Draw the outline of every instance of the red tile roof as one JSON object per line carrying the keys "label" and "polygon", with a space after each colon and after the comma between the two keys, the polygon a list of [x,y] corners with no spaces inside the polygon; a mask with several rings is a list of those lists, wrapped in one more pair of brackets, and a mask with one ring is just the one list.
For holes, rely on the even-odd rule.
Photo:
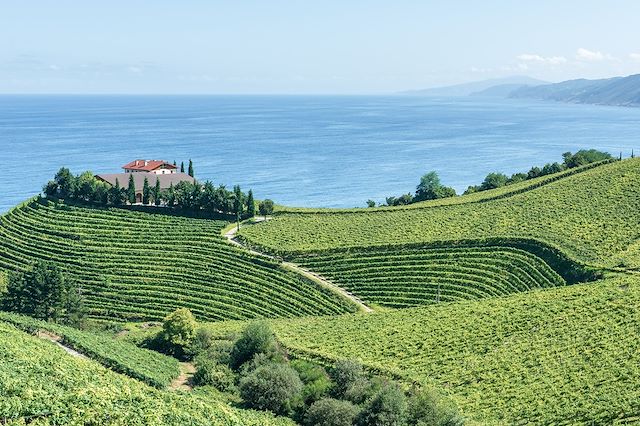
{"label": "red tile roof", "polygon": [[169,169],[176,169],[176,166],[167,162],[163,160],[151,160],[137,159],[121,167],[126,170],[134,170],[145,171],[149,172],[161,167]]}

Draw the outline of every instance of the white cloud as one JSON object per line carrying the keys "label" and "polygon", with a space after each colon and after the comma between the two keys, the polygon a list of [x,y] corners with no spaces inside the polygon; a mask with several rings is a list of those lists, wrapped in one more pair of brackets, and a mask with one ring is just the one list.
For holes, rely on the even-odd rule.
{"label": "white cloud", "polygon": [[580,61],[597,62],[608,60],[614,60],[615,58],[608,54],[605,54],[599,51],[593,51],[583,48],[579,48],[576,53],[576,59]]}
{"label": "white cloud", "polygon": [[556,65],[566,63],[567,59],[563,56],[556,56],[546,57],[536,54],[522,54],[517,56],[517,59],[524,62],[535,62],[548,64],[552,65]]}
{"label": "white cloud", "polygon": [[640,53],[631,53],[630,52],[629,57],[631,60],[640,62]]}

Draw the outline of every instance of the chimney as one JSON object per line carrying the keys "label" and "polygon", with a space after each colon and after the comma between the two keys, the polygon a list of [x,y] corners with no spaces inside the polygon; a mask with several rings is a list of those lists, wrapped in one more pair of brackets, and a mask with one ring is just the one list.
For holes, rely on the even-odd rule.
{"label": "chimney", "polygon": [[147,166],[148,164],[148,160],[144,160],[144,166]]}

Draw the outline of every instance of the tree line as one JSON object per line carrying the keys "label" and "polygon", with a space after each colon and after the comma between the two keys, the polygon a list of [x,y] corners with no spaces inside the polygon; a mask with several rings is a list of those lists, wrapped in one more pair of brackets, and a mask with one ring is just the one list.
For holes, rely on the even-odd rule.
{"label": "tree line", "polygon": [[[568,151],[562,154],[563,162],[546,163],[543,167],[534,166],[526,173],[515,173],[510,176],[499,172],[489,173],[481,184],[469,186],[462,195],[493,189],[509,185],[543,176],[561,172],[565,170],[596,162],[614,159],[609,153],[592,149],[579,151],[574,154]],[[422,176],[414,194],[410,193],[386,198],[386,206],[406,205],[427,200],[453,197],[457,195],[453,188],[442,185],[436,172],[432,171]],[[367,200],[367,207],[375,207],[376,203],[372,200]]]}
{"label": "tree line", "polygon": [[[161,189],[159,180],[155,179],[155,183],[152,187],[145,176],[142,193],[142,204],[159,206],[189,212],[202,212],[214,214],[233,215],[237,220],[255,216],[257,206],[261,215],[267,216],[273,213],[274,203],[270,200],[264,200],[257,205],[251,189],[245,194],[237,184],[230,191],[223,185],[216,186],[208,180],[203,183],[182,181],[175,185],[171,184],[169,188]],[[86,171],[78,175],[73,175],[68,168],[62,167],[56,174],[53,179],[44,186],[43,191],[48,198],[62,199],[100,206],[111,206],[118,207],[136,204],[136,191],[133,174],[129,175],[127,186],[122,186],[117,178],[113,186],[95,177],[92,172]],[[193,167],[190,160],[189,167],[189,175],[193,174]],[[150,174],[152,178],[156,175]]]}

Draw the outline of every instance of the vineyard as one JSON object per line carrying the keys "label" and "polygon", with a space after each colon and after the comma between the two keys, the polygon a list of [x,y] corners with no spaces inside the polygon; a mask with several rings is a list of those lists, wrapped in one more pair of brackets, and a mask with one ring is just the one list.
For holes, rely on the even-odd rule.
{"label": "vineyard", "polygon": [[[640,277],[636,275],[609,278],[592,283],[521,293],[499,298],[451,303],[368,314],[272,321],[278,336],[292,354],[326,363],[345,357],[360,359],[373,369],[404,378],[408,383],[419,382],[434,385],[446,392],[456,401],[466,416],[485,424],[611,424],[617,421],[632,423],[640,421],[640,343],[638,333],[640,318]],[[236,321],[208,325],[212,331],[223,334],[241,327]]]}
{"label": "vineyard", "polygon": [[201,393],[172,393],[155,389],[106,369],[92,361],[72,357],[53,344],[29,335],[6,323],[0,322],[0,404],[0,424],[13,425],[54,425],[71,424],[118,425],[170,425],[181,426],[187,424],[196,426],[225,425],[293,425],[289,420],[276,418],[269,414],[235,409],[218,400],[213,394]]}
{"label": "vineyard", "polygon": [[538,257],[524,250],[504,246],[410,247],[384,247],[367,249],[338,250],[297,256],[293,260],[320,274],[354,294],[367,303],[396,308],[401,308],[434,303],[499,296],[534,289],[566,285],[565,280]]}
{"label": "vineyard", "polygon": [[388,209],[377,211],[362,209],[358,212],[286,213],[276,215],[272,220],[241,230],[240,235],[250,243],[274,253],[285,254],[292,252],[328,250],[332,248],[415,243],[438,241],[495,238],[532,238],[561,249],[571,258],[579,262],[599,267],[616,268],[640,268],[640,235],[636,226],[640,221],[640,159],[629,159],[599,166],[507,197],[480,202],[405,209]]}
{"label": "vineyard", "polygon": [[352,303],[336,294],[281,268],[277,262],[251,255],[228,244],[219,233],[227,222],[130,211],[121,209],[98,209],[59,205],[45,201],[34,201],[12,210],[0,218],[0,271],[23,270],[39,259],[54,261],[80,284],[91,317],[110,320],[159,320],[176,308],[187,307],[201,320],[240,319],[262,317],[292,317],[306,315],[335,314],[356,311]]}
{"label": "vineyard", "polygon": [[130,343],[115,339],[111,336],[92,333],[48,322],[38,320],[25,316],[0,311],[0,322],[6,322],[23,331],[33,334],[39,331],[46,331],[60,337],[62,343],[97,361],[104,366],[113,370],[144,382],[152,386],[163,388],[179,375],[178,361],[174,358],[152,351],[140,348]]}

